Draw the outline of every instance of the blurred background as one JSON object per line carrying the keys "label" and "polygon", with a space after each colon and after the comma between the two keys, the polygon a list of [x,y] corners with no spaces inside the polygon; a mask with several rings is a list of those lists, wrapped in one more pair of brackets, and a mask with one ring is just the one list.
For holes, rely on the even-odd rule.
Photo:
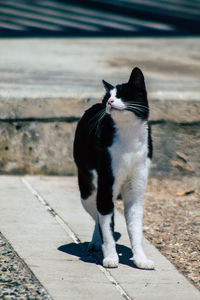
{"label": "blurred background", "polygon": [[[101,80],[104,79],[114,85],[127,81],[134,66],[140,67],[144,73],[150,106],[150,119],[154,148],[154,154],[147,192],[145,196],[146,210],[144,222],[145,236],[200,289],[199,265],[200,221],[199,207],[200,197],[200,72],[200,0],[90,0],[86,1],[48,0],[0,0],[0,174],[16,176],[1,176],[0,202],[2,215],[2,227],[13,224],[14,236],[18,238],[20,247],[24,246],[22,236],[28,249],[32,248],[36,260],[37,253],[44,253],[43,242],[39,251],[30,234],[32,226],[32,213],[27,200],[26,210],[19,205],[25,201],[21,178],[27,174],[39,175],[36,190],[44,189],[45,199],[53,199],[56,203],[60,203],[63,216],[65,214],[63,205],[67,196],[65,188],[77,171],[73,159],[73,144],[75,128],[84,111],[102,98],[105,92]],[[13,274],[13,258],[8,266],[11,249],[3,242],[7,252],[2,249],[3,261],[1,268],[3,276],[2,286],[5,299],[17,298],[22,299],[21,290],[30,299],[47,299],[37,293],[38,280],[29,282],[25,272],[21,277],[22,267]],[[26,214],[27,236],[14,231],[26,226],[22,214]],[[37,219],[35,230],[43,235],[44,230],[39,230],[38,224],[45,224]],[[147,285],[159,297],[156,284]],[[30,201],[38,201],[38,196],[30,194]],[[50,244],[54,247],[55,234],[53,230]],[[54,288],[54,278],[60,273],[56,271],[52,277]],[[67,289],[66,283],[63,279],[63,290]],[[142,292],[149,294],[146,285]],[[22,222],[22,227],[16,222],[17,218]],[[60,186],[60,176],[65,176]],[[44,175],[56,175],[48,178]],[[73,200],[73,188],[70,193]],[[70,283],[71,288],[75,290],[74,285]],[[118,206],[122,210],[122,202]],[[48,274],[45,268],[44,274]]]}
{"label": "blurred background", "polygon": [[89,0],[87,1],[81,0],[70,1],[64,0],[0,0],[0,36],[3,37],[54,37],[76,37],[80,36],[89,37],[104,37],[113,36],[117,37],[156,36],[179,36],[198,35],[200,32],[200,1],[196,0],[191,1],[187,0],[129,0]]}

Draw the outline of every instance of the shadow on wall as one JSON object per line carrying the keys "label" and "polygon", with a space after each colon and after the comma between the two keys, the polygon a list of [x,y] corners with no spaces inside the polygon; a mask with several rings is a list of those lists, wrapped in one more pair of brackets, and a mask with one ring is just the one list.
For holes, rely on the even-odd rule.
{"label": "shadow on wall", "polygon": [[152,36],[156,37],[193,36],[200,34],[200,3],[197,1],[177,1],[176,0],[160,1],[156,0],[152,1],[148,0],[144,3],[139,1],[99,0],[80,1],[54,0],[0,0],[0,38],[15,37],[125,37]]}

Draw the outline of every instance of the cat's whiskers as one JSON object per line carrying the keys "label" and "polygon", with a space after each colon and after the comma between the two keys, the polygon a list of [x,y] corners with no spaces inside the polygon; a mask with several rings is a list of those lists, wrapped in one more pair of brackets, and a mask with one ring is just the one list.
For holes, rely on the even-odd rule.
{"label": "cat's whiskers", "polygon": [[[106,114],[106,109],[104,108],[99,111],[93,116],[90,118],[89,122],[92,123],[93,123],[89,133],[89,136],[95,128],[95,135],[97,134],[100,128],[102,122]],[[149,108],[136,102],[137,103],[132,103],[126,106],[126,110],[133,111],[131,112],[136,112],[142,114],[140,113],[145,113],[149,111]]]}
{"label": "cat's whiskers", "polygon": [[134,103],[132,103],[128,105],[127,106],[128,111],[130,109],[134,111],[134,110],[141,111],[139,112],[144,113],[149,112],[149,108],[146,106],[140,104]]}
{"label": "cat's whiskers", "polygon": [[137,102],[133,101],[129,104],[132,105],[132,104],[135,105],[136,104],[144,107],[148,107],[146,105],[142,105],[141,102]]}
{"label": "cat's whiskers", "polygon": [[135,111],[141,112],[142,113],[146,113],[146,111],[144,109],[133,106],[128,106],[127,105],[126,110],[130,110],[134,112]]}
{"label": "cat's whiskers", "polygon": [[102,121],[106,114],[106,113],[105,109],[104,109],[97,122],[97,125],[95,133],[96,135],[101,125]]}
{"label": "cat's whiskers", "polygon": [[132,107],[144,109],[144,110],[149,111],[149,108],[143,105],[136,104],[134,103],[135,104],[130,104],[126,107]]}
{"label": "cat's whiskers", "polygon": [[102,115],[103,109],[102,109],[96,113],[91,119],[90,117],[89,123],[93,123],[91,127],[91,129],[89,133],[89,135],[90,135],[92,131],[93,131],[96,126],[98,122],[99,117]]}
{"label": "cat's whiskers", "polygon": [[[89,122],[93,122],[94,121],[94,123],[89,133],[90,136],[91,132],[95,129],[96,126],[95,134],[96,134],[100,126],[103,119],[106,114],[105,109],[102,109],[96,113],[89,121]],[[94,120],[95,118],[97,120]]]}
{"label": "cat's whiskers", "polygon": [[92,118],[90,118],[89,122],[90,122],[96,118],[100,117],[98,116],[101,115],[104,110],[105,109],[102,109],[96,113]]}
{"label": "cat's whiskers", "polygon": [[140,103],[142,102],[138,102],[132,101],[131,105],[132,104],[136,104],[141,105],[146,107],[147,106]]}

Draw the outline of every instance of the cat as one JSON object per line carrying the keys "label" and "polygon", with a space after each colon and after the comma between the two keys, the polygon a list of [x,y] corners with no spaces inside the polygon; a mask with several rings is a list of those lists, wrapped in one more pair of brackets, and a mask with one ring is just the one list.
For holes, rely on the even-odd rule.
{"label": "cat", "polygon": [[95,222],[95,226],[92,239],[89,245],[89,249],[94,250],[102,249],[103,253],[103,267],[112,268],[118,267],[119,261],[114,238],[114,202],[120,193],[124,201],[125,215],[129,237],[133,253],[133,262],[138,268],[147,269],[154,269],[154,262],[146,257],[142,245],[142,241],[143,195],[147,181],[148,171],[152,157],[152,141],[150,128],[148,122],[149,108],[144,78],[142,71],[136,66],[132,71],[128,82],[114,86],[103,80],[106,93],[101,103],[95,104],[86,111],[78,123],[75,134],[73,154],[78,171],[78,181],[82,204],[86,211],[91,215]]}

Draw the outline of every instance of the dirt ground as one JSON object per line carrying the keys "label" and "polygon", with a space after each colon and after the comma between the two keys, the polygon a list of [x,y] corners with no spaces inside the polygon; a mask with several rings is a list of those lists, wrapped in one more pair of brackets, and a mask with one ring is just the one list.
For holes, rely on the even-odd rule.
{"label": "dirt ground", "polygon": [[[186,176],[176,178],[170,177],[159,176],[157,177],[150,177],[148,183],[144,198],[144,236],[169,259],[177,268],[180,271],[200,289],[200,182],[199,178]],[[123,212],[123,202],[119,200],[117,203],[117,207]]]}

